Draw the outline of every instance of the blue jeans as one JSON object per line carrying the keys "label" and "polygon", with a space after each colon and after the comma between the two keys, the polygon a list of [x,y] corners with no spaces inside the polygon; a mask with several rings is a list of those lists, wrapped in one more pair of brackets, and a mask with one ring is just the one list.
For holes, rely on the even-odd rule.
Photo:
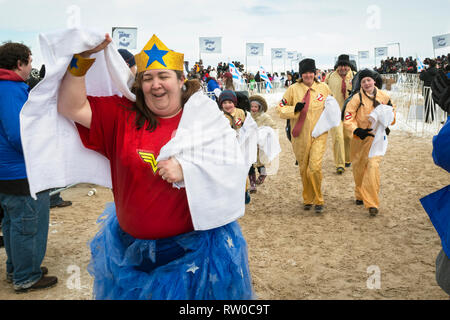
{"label": "blue jeans", "polygon": [[40,267],[45,255],[47,243],[49,224],[49,192],[45,191],[37,194],[37,201],[30,196],[11,195],[0,193],[0,204],[4,211],[4,217],[2,227],[4,238],[4,242],[7,255],[6,270],[8,275],[14,275],[12,277],[15,289],[26,288],[30,287],[42,278],[42,272]]}

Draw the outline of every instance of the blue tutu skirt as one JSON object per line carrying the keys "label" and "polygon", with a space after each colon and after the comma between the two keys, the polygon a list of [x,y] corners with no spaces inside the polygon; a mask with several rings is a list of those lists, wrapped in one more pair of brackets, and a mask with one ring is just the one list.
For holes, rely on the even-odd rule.
{"label": "blue tutu skirt", "polygon": [[90,242],[91,254],[91,260],[87,270],[94,278],[93,294],[95,299],[132,300],[224,300],[255,299],[248,264],[247,246],[239,225],[236,221],[221,227],[205,231],[195,231],[165,239],[151,240],[136,239],[122,230],[118,223],[114,203],[110,203],[98,221],[101,225],[101,229]]}

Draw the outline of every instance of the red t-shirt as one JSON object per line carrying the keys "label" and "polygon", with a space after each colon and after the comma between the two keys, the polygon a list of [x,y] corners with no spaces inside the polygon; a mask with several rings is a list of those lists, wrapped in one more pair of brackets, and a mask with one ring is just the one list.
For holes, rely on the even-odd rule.
{"label": "red t-shirt", "polygon": [[193,227],[185,189],[173,188],[171,184],[163,180],[158,174],[155,161],[159,154],[160,150],[171,138],[178,126],[182,112],[172,118],[166,119],[158,119],[159,123],[156,129],[152,132],[145,130],[145,126],[137,130],[135,124],[135,113],[126,109],[132,106],[132,102],[124,97],[113,96],[111,97],[88,97],[92,111],[92,118],[90,130],[78,124],[77,128],[84,146],[100,153],[110,160],[113,191],[119,225],[126,232],[136,238],[143,239],[157,239],[169,237],[192,231]]}

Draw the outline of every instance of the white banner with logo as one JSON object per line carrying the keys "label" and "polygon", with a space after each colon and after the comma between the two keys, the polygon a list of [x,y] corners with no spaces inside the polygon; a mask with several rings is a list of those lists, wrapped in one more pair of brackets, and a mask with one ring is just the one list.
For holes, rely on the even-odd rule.
{"label": "white banner with logo", "polygon": [[388,47],[377,47],[379,48],[375,48],[375,56],[378,57],[387,56],[388,54]]}
{"label": "white banner with logo", "polygon": [[249,56],[263,56],[264,47],[264,43],[246,43],[246,55]]}
{"label": "white banner with logo", "polygon": [[369,51],[358,51],[358,55],[359,59],[369,59],[369,55],[370,55]]}
{"label": "white banner with logo", "polygon": [[285,48],[272,48],[271,50],[271,54],[272,60],[283,59],[285,58],[285,54],[286,50]]}
{"label": "white banner with logo", "polygon": [[112,30],[112,38],[114,42],[118,48],[131,49],[136,49],[137,47],[137,28],[131,27],[113,27]]}
{"label": "white banner with logo", "polygon": [[203,53],[222,53],[222,37],[201,37],[199,38],[200,52]]}
{"label": "white banner with logo", "polygon": [[292,60],[296,59],[297,56],[297,52],[295,51],[287,51],[287,58],[288,60]]}
{"label": "white banner with logo", "polygon": [[439,35],[440,36],[435,36],[432,38],[433,42],[433,49],[445,48],[446,47],[450,46],[450,32],[449,34]]}

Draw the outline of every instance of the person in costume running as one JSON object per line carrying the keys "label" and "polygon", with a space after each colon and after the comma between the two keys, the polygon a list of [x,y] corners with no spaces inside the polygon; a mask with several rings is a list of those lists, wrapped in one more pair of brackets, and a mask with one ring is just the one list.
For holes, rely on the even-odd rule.
{"label": "person in costume running", "polygon": [[[329,87],[334,97],[338,102],[341,109],[342,110],[345,101],[352,91],[352,81],[354,74],[350,67],[351,65],[348,55],[343,54],[338,57],[336,64],[337,66],[336,70],[327,76],[325,82]],[[330,131],[332,138],[333,155],[337,174],[343,174],[346,168],[350,167],[351,163],[350,158],[350,146],[351,136],[348,136],[344,130],[342,122],[339,126],[332,129]]]}
{"label": "person in costume running", "polygon": [[233,129],[238,130],[243,126],[245,119],[245,111],[237,107],[238,104],[237,97],[234,91],[230,90],[225,90],[220,94],[218,103],[220,109],[226,117],[230,121],[230,125]]}
{"label": "person in costume running", "polygon": [[[165,146],[178,136],[174,133],[180,130],[186,105],[192,106],[194,98],[196,108],[210,107],[215,102],[198,92],[201,88],[197,80],[185,81],[183,73],[184,55],[170,50],[154,35],[140,53],[136,55],[137,74],[133,89],[136,95],[136,103],[120,96],[94,97],[86,95],[85,74],[94,62],[89,56],[106,48],[111,41],[111,37],[107,34],[104,41],[93,49],[74,55],[61,84],[58,95],[58,112],[74,121],[84,146],[100,153],[110,160],[114,202],[104,212],[101,229],[91,241],[91,260],[88,269],[94,279],[94,298],[102,299],[250,299],[254,297],[248,265],[247,246],[236,219],[242,214],[229,209],[223,212],[220,217],[204,214],[210,206],[204,201],[205,212],[193,211],[191,207],[187,176],[198,175],[197,163],[187,163],[188,167],[183,167],[175,157],[155,162]],[[235,142],[232,130],[224,124],[222,116],[217,111],[218,126],[222,126]],[[226,203],[229,196],[225,194],[211,200]],[[220,170],[233,170],[233,165],[224,166]],[[241,169],[243,178],[246,170]]]}
{"label": "person in costume running", "polygon": [[[249,97],[252,118],[254,119],[258,127],[265,126],[270,127],[275,130],[276,129],[276,125],[272,118],[266,113],[268,109],[267,102],[262,96],[254,95]],[[251,167],[249,173],[250,187],[249,192],[254,194],[257,190],[256,186],[263,183],[267,175],[265,166],[260,162],[259,150],[258,152],[258,161]],[[256,168],[260,174],[257,180],[256,178]]]}
{"label": "person in costume running", "polygon": [[277,106],[277,111],[281,119],[290,119],[291,137],[291,141],[296,159],[298,161],[303,187],[303,192],[304,210],[310,210],[314,204],[315,213],[323,212],[324,201],[321,189],[322,177],[322,162],[326,146],[327,137],[328,133],[325,133],[315,139],[311,137],[312,132],[324,109],[326,97],[331,94],[329,87],[324,83],[318,81],[315,77],[316,70],[315,61],[312,59],[303,59],[299,64],[299,73],[300,77],[297,82],[288,87],[279,106]]}
{"label": "person in costume running", "polygon": [[[391,124],[395,124],[395,109],[387,93],[376,88],[375,84],[377,76],[375,72],[368,69],[360,71],[359,78],[361,88],[359,94],[355,94],[352,99],[348,102],[345,112],[344,121],[344,127],[348,134],[353,134],[350,147],[351,151],[351,160],[353,164],[353,173],[355,184],[356,205],[363,205],[368,208],[371,216],[378,215],[379,209],[380,173],[379,169],[382,159],[381,155],[369,157],[369,153],[375,137],[369,118],[370,115],[380,104],[393,106],[394,116],[394,120]],[[388,127],[385,134],[389,133]]]}
{"label": "person in costume running", "polygon": [[[219,108],[224,114],[227,119],[229,120],[231,128],[235,130],[237,134],[243,125],[245,121],[246,115],[244,110],[237,107],[238,105],[238,101],[237,96],[235,92],[231,90],[225,90],[221,92],[218,100]],[[251,200],[249,188],[249,182],[247,178],[245,193],[245,203],[248,204]]]}

